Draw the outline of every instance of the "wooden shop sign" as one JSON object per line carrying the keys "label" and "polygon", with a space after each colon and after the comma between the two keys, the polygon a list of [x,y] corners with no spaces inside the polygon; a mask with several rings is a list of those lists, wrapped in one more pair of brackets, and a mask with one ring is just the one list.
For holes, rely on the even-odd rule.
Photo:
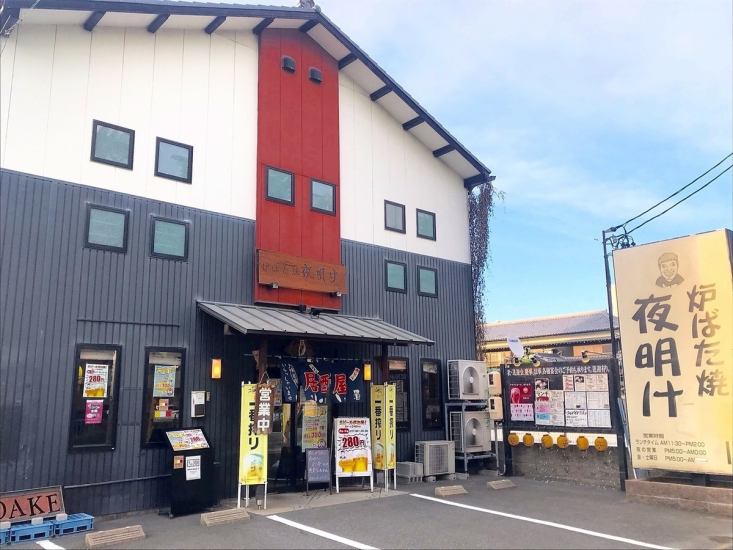
{"label": "wooden shop sign", "polygon": [[0,521],[8,521],[12,523],[29,520],[38,517],[42,518],[56,515],[64,512],[64,507],[62,491],[60,486],[5,493],[0,494]]}
{"label": "wooden shop sign", "polygon": [[346,271],[346,266],[328,263],[322,261],[259,249],[257,252],[258,284],[292,289],[347,294]]}

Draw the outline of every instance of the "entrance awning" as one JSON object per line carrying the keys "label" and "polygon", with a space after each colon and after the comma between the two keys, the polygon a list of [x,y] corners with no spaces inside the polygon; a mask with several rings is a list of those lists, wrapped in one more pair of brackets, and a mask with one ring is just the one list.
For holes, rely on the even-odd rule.
{"label": "entrance awning", "polygon": [[316,315],[291,310],[259,306],[230,304],[198,301],[198,308],[243,334],[250,334],[294,337],[396,345],[420,344],[433,345],[433,341],[376,318],[360,317],[336,314],[321,313]]}

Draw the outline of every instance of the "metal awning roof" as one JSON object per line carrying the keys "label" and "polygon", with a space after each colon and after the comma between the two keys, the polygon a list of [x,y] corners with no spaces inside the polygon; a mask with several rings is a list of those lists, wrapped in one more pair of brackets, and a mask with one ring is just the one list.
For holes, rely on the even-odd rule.
{"label": "metal awning roof", "polygon": [[381,343],[393,345],[423,344],[434,345],[433,341],[376,318],[360,317],[336,314],[321,313],[317,315],[291,310],[268,307],[198,301],[198,307],[204,312],[225,323],[243,334],[273,335],[368,343]]}

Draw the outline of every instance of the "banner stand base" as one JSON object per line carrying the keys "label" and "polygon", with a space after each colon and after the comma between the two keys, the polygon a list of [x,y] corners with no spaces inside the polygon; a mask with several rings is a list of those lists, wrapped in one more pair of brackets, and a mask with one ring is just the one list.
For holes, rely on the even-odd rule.
{"label": "banner stand base", "polygon": [[[250,485],[242,484],[238,482],[237,508],[241,508],[241,490],[244,485],[245,489],[245,508],[249,507],[249,499],[250,501],[249,491]],[[264,484],[264,494],[263,509],[267,510],[267,488],[268,484],[266,480]]]}

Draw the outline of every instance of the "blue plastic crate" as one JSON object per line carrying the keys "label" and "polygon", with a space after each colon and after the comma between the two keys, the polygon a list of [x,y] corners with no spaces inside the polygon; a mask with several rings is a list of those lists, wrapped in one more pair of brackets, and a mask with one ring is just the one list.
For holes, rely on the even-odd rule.
{"label": "blue plastic crate", "polygon": [[70,514],[66,520],[53,520],[54,528],[54,535],[59,536],[86,531],[93,529],[94,517],[84,513]]}
{"label": "blue plastic crate", "polygon": [[51,521],[45,521],[41,524],[37,525],[33,525],[29,523],[20,524],[15,526],[11,526],[10,531],[10,543],[14,543],[26,541],[32,541],[40,539],[49,538],[53,536],[53,525]]}
{"label": "blue plastic crate", "polygon": [[10,529],[0,529],[0,545],[4,545],[9,544],[9,539]]}

